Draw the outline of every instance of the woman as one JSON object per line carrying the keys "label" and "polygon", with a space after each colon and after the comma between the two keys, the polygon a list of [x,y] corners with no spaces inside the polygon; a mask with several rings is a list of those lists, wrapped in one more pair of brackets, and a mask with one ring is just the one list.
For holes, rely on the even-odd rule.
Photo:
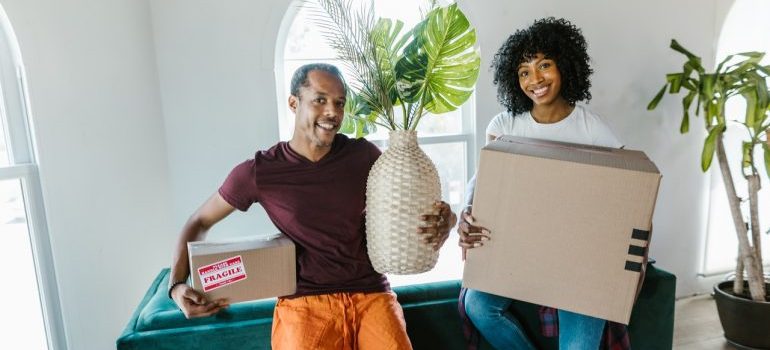
{"label": "woman", "polygon": [[[586,42],[579,29],[565,19],[545,18],[534,22],[530,27],[517,31],[511,35],[495,55],[492,66],[498,91],[498,99],[506,109],[491,121],[486,131],[489,141],[503,135],[510,135],[610,147],[623,147],[599,116],[577,103],[591,99],[589,77],[592,72],[586,48]],[[513,299],[469,289],[463,294],[466,315],[483,336],[497,349],[536,349],[518,320],[508,309]],[[606,321],[592,317],[558,309],[559,349],[598,349]],[[469,205],[462,213],[462,221],[458,229],[460,236],[460,245],[464,250],[478,247],[494,237],[486,228],[474,226]]]}

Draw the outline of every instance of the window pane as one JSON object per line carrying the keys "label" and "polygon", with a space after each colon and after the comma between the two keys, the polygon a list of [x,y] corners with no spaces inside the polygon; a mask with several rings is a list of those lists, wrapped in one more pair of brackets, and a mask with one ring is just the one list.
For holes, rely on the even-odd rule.
{"label": "window pane", "polygon": [[19,180],[0,181],[0,241],[0,266],[5,266],[3,280],[10,283],[3,283],[0,289],[0,299],[6,301],[3,311],[0,315],[0,338],[3,344],[3,348],[12,349],[48,349],[39,294],[26,217],[24,200],[21,189],[21,184]]}
{"label": "window pane", "polygon": [[421,145],[421,147],[434,163],[438,170],[441,179],[442,195],[442,199],[447,202],[455,208],[458,208],[462,203],[465,190],[466,180],[466,144],[463,142],[454,142],[448,143]]}
{"label": "window pane", "polygon": [[330,59],[336,57],[334,50],[327,45],[325,40],[320,31],[316,29],[310,17],[307,9],[302,8],[297,13],[289,30],[286,40],[286,44],[284,50],[284,59]]}
{"label": "window pane", "polygon": [[452,134],[462,134],[462,114],[459,108],[457,110],[439,115],[429,114],[422,117],[417,129],[420,137],[425,136],[430,136]]}
{"label": "window pane", "polygon": [[4,124],[4,119],[2,115],[0,115],[0,167],[10,165],[10,158],[7,144],[6,139],[6,134],[5,130],[6,128]]}

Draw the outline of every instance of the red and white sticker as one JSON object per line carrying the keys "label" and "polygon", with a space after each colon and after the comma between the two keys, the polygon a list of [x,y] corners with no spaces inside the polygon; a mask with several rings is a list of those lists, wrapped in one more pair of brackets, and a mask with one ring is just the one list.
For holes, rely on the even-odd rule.
{"label": "red and white sticker", "polygon": [[198,268],[198,273],[204,292],[208,292],[246,279],[247,277],[241,256],[239,255]]}

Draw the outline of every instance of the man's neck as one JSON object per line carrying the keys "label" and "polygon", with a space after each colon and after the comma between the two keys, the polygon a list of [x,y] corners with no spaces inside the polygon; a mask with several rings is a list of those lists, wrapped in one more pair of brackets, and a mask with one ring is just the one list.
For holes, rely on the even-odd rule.
{"label": "man's neck", "polygon": [[291,149],[295,152],[312,162],[317,162],[330,152],[331,146],[324,147],[315,145],[309,142],[302,142],[295,139],[291,139],[288,143]]}
{"label": "man's neck", "polygon": [[564,119],[574,110],[574,106],[569,105],[565,100],[561,103],[554,103],[547,105],[535,105],[531,111],[532,116],[538,123],[545,124],[549,124],[556,123]]}

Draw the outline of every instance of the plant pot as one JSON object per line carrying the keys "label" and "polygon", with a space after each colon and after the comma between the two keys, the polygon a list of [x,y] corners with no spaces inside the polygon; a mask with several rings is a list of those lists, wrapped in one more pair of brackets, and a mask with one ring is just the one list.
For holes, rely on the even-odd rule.
{"label": "plant pot", "polygon": [[434,203],[440,199],[440,180],[434,164],[418,145],[416,131],[392,131],[390,135],[389,146],[372,167],[367,182],[366,217],[366,232],[368,253],[373,266],[379,273],[414,274],[428,271],[435,266],[439,253],[421,240],[423,236],[415,231],[422,225],[421,215],[435,212]]}
{"label": "plant pot", "polygon": [[[733,281],[725,281],[715,285],[714,290],[716,303],[719,316],[724,332],[724,336],[729,343],[743,348],[756,349],[770,349],[770,302],[759,302],[751,300],[748,296],[744,297],[733,295]],[[766,290],[770,290],[770,284],[766,283]],[[746,282],[745,289],[749,290]]]}

